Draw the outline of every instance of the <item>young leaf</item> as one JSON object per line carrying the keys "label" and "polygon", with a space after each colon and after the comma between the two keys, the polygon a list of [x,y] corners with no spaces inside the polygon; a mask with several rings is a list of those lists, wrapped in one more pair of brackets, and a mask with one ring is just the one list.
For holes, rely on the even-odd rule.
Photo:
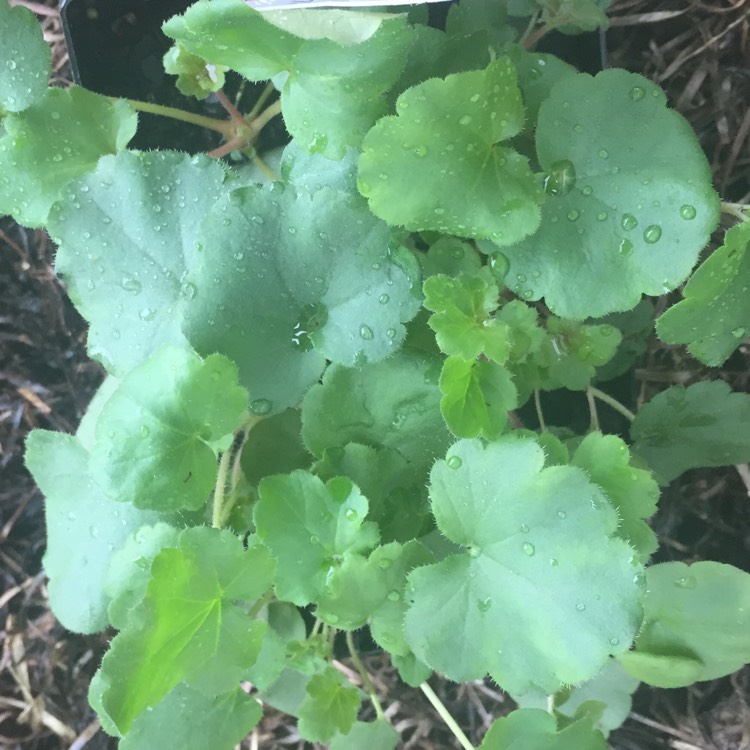
{"label": "young leaf", "polygon": [[594,77],[583,74],[561,79],[540,109],[536,133],[539,164],[551,174],[572,172],[576,179],[558,191],[558,180],[546,183],[550,197],[543,206],[541,228],[533,238],[503,249],[509,260],[513,290],[530,300],[544,296],[554,314],[578,320],[634,307],[643,293],[657,296],[683,282],[719,220],[719,199],[712,187],[710,169],[693,131],[679,114],[666,108],[666,98],[660,88],[640,76],[622,70],[608,69]]}
{"label": "young leaf", "polygon": [[593,728],[589,719],[580,719],[558,733],[555,718],[545,711],[536,709],[521,709],[494,721],[478,750],[513,750],[517,748],[525,750],[607,750],[607,744],[602,734]]}
{"label": "young leaf", "polygon": [[373,547],[378,541],[378,529],[372,522],[364,522],[368,509],[367,500],[349,480],[343,477],[334,478],[325,484],[319,479],[308,472],[297,470],[290,474],[267,477],[260,482],[259,489],[260,499],[255,509],[254,518],[259,536],[268,547],[277,562],[276,592],[279,598],[302,606],[316,600],[324,590],[327,579],[347,556]]}
{"label": "young leaf", "polygon": [[211,65],[201,58],[192,54],[176,43],[164,56],[164,68],[166,73],[177,76],[176,86],[181,93],[187,96],[192,96],[200,100],[205,99],[210,93],[220,90],[224,85],[226,68],[222,66]]}
{"label": "young leaf", "polygon": [[355,722],[348,733],[334,736],[329,746],[329,750],[395,750],[400,740],[399,734],[386,719],[378,719],[372,722]]}
{"label": "young leaf", "polygon": [[440,376],[440,388],[443,394],[440,404],[441,411],[450,430],[458,437],[483,437],[490,440],[496,438],[507,424],[507,413],[518,405],[518,395],[509,370],[493,361],[481,360],[469,361],[456,357],[447,357]]}
{"label": "young leaf", "polygon": [[217,468],[215,451],[211,444],[226,438],[239,426],[247,408],[247,393],[237,385],[237,370],[235,365],[221,355],[212,355],[203,360],[190,350],[166,347],[128,374],[104,408],[97,424],[97,442],[91,453],[91,473],[114,499],[140,507],[166,511],[187,508],[195,509],[202,505],[214,484]]}
{"label": "young leaf", "polygon": [[111,600],[108,610],[109,620],[114,628],[123,629],[127,626],[130,616],[146,595],[151,576],[151,565],[162,549],[178,547],[180,531],[169,524],[161,522],[153,525],[144,525],[133,532],[125,541],[121,548],[114,553],[107,569],[104,584],[104,591]]}
{"label": "young leaf", "polygon": [[599,382],[613,379],[627,372],[647,349],[647,345],[654,331],[654,304],[651,300],[643,298],[633,310],[621,313],[613,313],[595,322],[600,324],[613,326],[621,332],[622,340],[613,358],[597,368],[595,380]]}
{"label": "young leaf", "polygon": [[92,480],[88,467],[89,455],[77,438],[60,433],[36,430],[27,437],[25,459],[28,468],[45,496],[45,510],[47,534],[47,548],[43,562],[50,579],[48,586],[51,605],[56,616],[67,629],[81,633],[91,633],[105,629],[109,624],[107,609],[110,599],[104,588],[106,573],[114,552],[121,547],[131,532],[144,524],[157,522],[159,515],[116,502]]}
{"label": "young leaf", "polygon": [[278,16],[259,13],[240,0],[214,0],[210,3],[196,3],[182,15],[171,19],[163,26],[164,32],[192,53],[215,64],[225,65],[253,82],[273,78],[280,92],[285,123],[290,134],[311,150],[334,160],[343,156],[347,147],[358,146],[365,132],[385,111],[384,92],[396,81],[404,66],[412,35],[403,18],[383,14],[349,13],[340,9],[318,11],[312,16],[304,10],[287,10]]}
{"label": "young leaf", "polygon": [[489,272],[474,275],[461,274],[457,279],[442,275],[429,277],[424,284],[424,307],[435,313],[430,317],[429,325],[435,331],[438,344],[446,355],[472,360],[484,353],[491,359],[501,364],[508,358],[510,346],[510,332],[507,326],[491,317],[499,303],[499,291]]}
{"label": "young leaf", "polygon": [[509,147],[497,145],[519,133],[523,123],[523,107],[513,66],[507,58],[493,60],[485,70],[454,74],[444,79],[431,79],[404,92],[396,102],[397,115],[381,119],[366,136],[359,165],[359,190],[368,199],[371,210],[389,223],[416,231],[433,230],[466,237],[489,238],[501,245],[516,242],[537,230],[543,195],[525,159]]}
{"label": "young leaf", "polygon": [[727,231],[723,246],[714,251],[695,272],[683,290],[684,300],[667,310],[657,321],[657,333],[663,341],[673,344],[687,344],[688,350],[706,365],[720,366],[750,333],[750,298],[746,292],[750,283],[750,255],[747,250],[750,239],[750,223],[744,222]]}
{"label": "young leaf", "polygon": [[[642,577],[630,546],[614,537],[618,522],[615,511],[598,488],[577,467],[544,467],[544,453],[531,439],[506,437],[487,445],[464,439],[449,449],[447,461],[437,461],[431,474],[430,493],[438,528],[450,540],[466,549],[435,564],[416,569],[409,578],[413,603],[406,615],[406,639],[418,658],[455,681],[475,680],[489,673],[503,689],[521,693],[536,687],[553,694],[563,683],[576,683],[594,676],[605,663],[607,655],[627,649],[639,627]],[[462,632],[464,648],[458,648],[452,634]]]}
{"label": "young leaf", "polygon": [[403,455],[413,466],[415,473],[425,470],[450,443],[451,439],[441,415],[439,406],[440,392],[438,387],[439,363],[436,359],[404,351],[382,362],[356,369],[334,366],[328,368],[321,383],[310,390],[303,402],[302,416],[303,422],[302,437],[313,454],[320,456],[325,449],[356,442],[375,447],[393,448]]}
{"label": "young leaf", "polygon": [[355,722],[361,699],[358,690],[352,686],[340,672],[331,666],[327,666],[324,672],[312,676],[306,687],[307,694],[299,710],[299,722],[298,727],[301,737],[316,742],[328,742],[336,733],[347,734]]}
{"label": "young leaf", "polygon": [[631,426],[631,437],[634,442],[633,451],[639,455],[666,481],[672,480],[688,469],[700,467],[729,465],[750,460],[750,396],[743,393],[732,393],[729,386],[721,380],[696,383],[688,387],[674,386],[659,394],[641,408]]}
{"label": "young leaf", "polygon": [[645,563],[658,546],[656,536],[644,520],[655,513],[660,491],[656,482],[647,471],[631,467],[629,451],[625,443],[616,436],[590,432],[579,445],[570,464],[582,468],[596,485],[603,490],[616,510],[620,520],[616,535],[629,543],[638,553],[641,562]]}
{"label": "young leaf", "polygon": [[0,47],[3,51],[4,64],[0,69],[0,115],[4,112],[20,112],[42,99],[47,90],[48,81],[51,73],[51,50],[44,38],[38,21],[29,10],[23,7],[10,7],[7,0],[0,0]]}
{"label": "young leaf", "polygon": [[[573,719],[582,705],[588,702],[600,702],[605,706],[601,717],[593,725],[606,736],[612,731],[622,725],[631,711],[632,703],[632,695],[640,683],[639,680],[626,673],[617,660],[611,657],[602,671],[590,680],[578,686],[563,691],[563,696],[556,696],[555,713]],[[514,697],[520,708],[534,708],[546,710],[549,696],[539,691],[527,693],[523,696]]]}
{"label": "young leaf", "polygon": [[121,733],[127,734],[137,717],[149,708],[155,706],[183,680],[206,695],[219,694],[235,686],[256,659],[266,623],[250,619],[236,601],[253,601],[270,587],[273,575],[273,563],[264,547],[257,545],[246,551],[239,540],[230,533],[197,526],[182,532],[178,548],[163,549],[152,563],[152,578],[145,598],[138,607],[129,626],[113,640],[101,668],[105,685],[101,704]]}
{"label": "young leaf", "polygon": [[186,342],[181,330],[182,309],[196,294],[195,287],[184,282],[185,271],[194,264],[197,231],[202,219],[220,194],[227,174],[220,164],[205,157],[192,157],[176,152],[123,153],[102,159],[93,174],[70,188],[70,199],[56,204],[50,214],[49,231],[60,246],[56,258],[56,272],[64,277],[78,310],[89,323],[88,354],[101,362],[109,371],[122,376],[166,344],[180,345]]}
{"label": "young leaf", "polygon": [[658,564],[647,569],[647,592],[644,602],[644,623],[635,645],[635,650],[617,656],[623,668],[633,676],[657,687],[682,687],[699,680],[710,680],[732,673],[750,661],[750,574],[728,565],[707,561],[687,565],[678,562]]}
{"label": "young leaf", "polygon": [[397,350],[405,335],[404,323],[416,314],[420,302],[413,290],[418,281],[418,266],[391,228],[368,213],[361,200],[349,199],[334,190],[318,190],[312,196],[275,187],[239,189],[215,207],[204,223],[198,242],[204,247],[187,278],[197,291],[193,302],[186,312],[185,330],[189,340],[199,352],[219,351],[238,363],[241,382],[248,387],[252,399],[268,403],[267,411],[279,411],[298,404],[305,392],[320,376],[327,358],[350,366],[385,358]]}
{"label": "young leaf", "polygon": [[262,715],[261,705],[239,687],[227,692],[216,695],[209,695],[181,683],[150,711],[143,712],[134,722],[131,729],[119,743],[120,750],[163,750],[168,747],[178,747],[182,750],[233,750],[260,720]]}
{"label": "young leaf", "polygon": [[118,152],[125,147],[135,133],[137,121],[136,113],[123,101],[112,101],[108,98],[75,86],[68,89],[49,89],[45,96],[20,113],[7,115],[3,121],[5,133],[0,140],[0,214],[11,214],[18,223],[37,228],[45,224],[52,204],[62,197],[67,184],[93,170],[101,156]]}

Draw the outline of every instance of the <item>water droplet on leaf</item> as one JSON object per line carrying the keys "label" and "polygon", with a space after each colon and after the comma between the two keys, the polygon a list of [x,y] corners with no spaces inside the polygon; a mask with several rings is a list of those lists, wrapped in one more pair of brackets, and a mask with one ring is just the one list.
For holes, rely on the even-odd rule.
{"label": "water droplet on leaf", "polygon": [[694,206],[687,204],[680,207],[679,213],[681,217],[686,220],[693,220],[696,216],[697,212]]}
{"label": "water droplet on leaf", "polygon": [[570,192],[574,187],[576,183],[576,173],[575,168],[572,162],[568,160],[561,160],[553,163],[543,183],[545,192],[549,195],[554,196],[564,195]]}
{"label": "water droplet on leaf", "polygon": [[535,548],[533,544],[526,542],[522,546],[522,550],[524,554],[530,557],[535,555]]}
{"label": "water droplet on leaf", "polygon": [[364,324],[360,326],[359,333],[361,338],[365,340],[371,340],[374,338],[374,334],[371,328]]}
{"label": "water droplet on leaf", "polygon": [[269,399],[257,399],[250,402],[249,407],[251,412],[258,416],[263,416],[269,414],[272,409],[272,403]]}
{"label": "water droplet on leaf", "polygon": [[630,90],[629,95],[630,99],[635,102],[639,101],[645,97],[645,90],[639,86],[635,86]]}
{"label": "water droplet on leaf", "polygon": [[459,469],[462,465],[462,459],[458,456],[455,455],[448,457],[447,462],[448,467],[452,469]]}
{"label": "water droplet on leaf", "polygon": [[657,243],[660,239],[662,235],[662,230],[660,226],[656,225],[649,225],[645,230],[643,235],[644,241],[649,244],[653,244]]}

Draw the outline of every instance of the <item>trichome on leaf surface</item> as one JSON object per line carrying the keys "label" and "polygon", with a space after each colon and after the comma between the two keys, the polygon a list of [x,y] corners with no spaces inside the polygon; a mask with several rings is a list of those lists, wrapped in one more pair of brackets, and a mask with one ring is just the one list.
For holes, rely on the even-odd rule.
{"label": "trichome on leaf surface", "polygon": [[[33,16],[0,0],[0,211],[31,227],[45,227],[59,246],[56,268],[89,326],[89,351],[109,372],[74,436],[38,430],[28,438],[26,462],[46,497],[49,546],[45,560],[53,609],[65,627],[81,633],[118,629],[90,689],[90,701],[123,750],[230,750],[258,724],[265,704],[296,716],[301,737],[335,748],[389,750],[399,742],[356,652],[351,632],[365,627],[405,680],[438,702],[426,681],[433,669],[458,682],[491,676],[521,707],[492,725],[480,748],[600,749],[624,716],[638,681],[671,688],[728,674],[750,660],[750,575],[716,562],[648,564],[659,543],[649,524],[663,486],[688,469],[750,460],[750,398],[717,381],[669,388],[636,411],[607,392],[607,381],[629,371],[655,325],[653,298],[685,285],[683,298],[658,319],[655,332],[713,366],[724,362],[750,330],[747,298],[749,225],[741,207],[721,204],[696,137],[654,83],[621,69],[586,75],[532,47],[550,28],[572,33],[606,24],[601,1],[463,0],[449,9],[445,29],[430,28],[423,7],[400,13],[313,9],[259,13],[240,0],[202,0],[163,26],[175,43],[164,64],[186,96],[218,95],[229,115],[222,121],[135,101],[115,100],[78,88],[48,90],[49,54]],[[209,155],[127,150],[144,108],[221,132],[226,143]],[[252,111],[241,114],[219,89],[227,70],[269,86]],[[542,405],[571,399],[570,390],[588,396],[590,429],[548,423]],[[281,115],[290,141],[279,153],[258,154],[253,147],[261,128]],[[334,640],[341,632],[362,675],[358,688],[332,665]],[[738,219],[722,246],[697,266],[724,208]],[[603,434],[596,404],[630,422],[629,434]],[[441,711],[463,748],[473,747],[459,726]],[[357,720],[365,698],[373,703],[375,720]]]}

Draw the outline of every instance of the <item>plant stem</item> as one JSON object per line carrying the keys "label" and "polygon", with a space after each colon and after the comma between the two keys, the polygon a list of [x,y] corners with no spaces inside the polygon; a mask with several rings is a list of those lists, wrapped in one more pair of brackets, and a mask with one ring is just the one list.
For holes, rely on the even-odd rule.
{"label": "plant stem", "polygon": [[261,110],[264,103],[273,92],[276,89],[270,81],[266,86],[251,110],[246,117],[246,120],[251,121],[256,118]]}
{"label": "plant stem", "polygon": [[537,29],[533,32],[523,41],[522,46],[527,50],[533,49],[533,47],[550,31],[555,27],[549,25],[545,25]]}
{"label": "plant stem", "polygon": [[593,386],[589,386],[588,390],[592,395],[608,405],[613,409],[622,415],[631,422],[635,420],[636,416],[633,412],[628,409],[613,397],[605,393]]}
{"label": "plant stem", "polygon": [[280,181],[281,178],[271,169],[261,157],[256,154],[253,158],[253,162],[258,169],[264,174],[269,181],[273,182]]}
{"label": "plant stem", "polygon": [[546,426],[542,409],[539,389],[534,389],[534,402],[538,419],[540,426],[540,431],[546,431]]}
{"label": "plant stem", "polygon": [[748,208],[745,204],[740,204],[721,201],[721,210],[722,212],[735,217],[743,221],[750,221],[750,217],[744,213],[744,210]]}
{"label": "plant stem", "polygon": [[359,674],[368,693],[376,713],[378,719],[382,720],[386,720],[383,710],[370,677],[357,651],[353,641],[353,635],[351,631],[346,631],[345,638],[353,662]]}
{"label": "plant stem", "polygon": [[435,709],[459,742],[465,750],[476,750],[473,746],[442,702],[434,692],[427,682],[423,682],[420,686],[420,688]]}
{"label": "plant stem", "polygon": [[535,11],[530,18],[529,22],[521,37],[520,38],[518,43],[526,49],[526,40],[530,37],[534,30],[538,22],[540,11]]}
{"label": "plant stem", "polygon": [[[145,112],[174,119],[206,128],[222,134],[229,139],[232,135],[234,125],[230,120],[221,120],[185,111],[180,109],[152,103],[131,99],[125,99],[135,110]],[[114,102],[118,99],[115,97],[110,97]]]}
{"label": "plant stem", "polygon": [[243,124],[245,121],[243,116],[222,90],[220,89],[215,92],[215,94],[221,104],[230,116],[236,123]]}
{"label": "plant stem", "polygon": [[248,612],[248,616],[254,619],[264,607],[268,605],[275,597],[273,588],[270,588],[261,598],[257,599]]}
{"label": "plant stem", "polygon": [[257,132],[260,132],[265,125],[274,117],[282,113],[280,98],[269,106],[255,118],[249,121],[250,127]]}
{"label": "plant stem", "polygon": [[588,388],[586,392],[590,413],[590,431],[600,431],[600,425],[594,395],[591,388]]}
{"label": "plant stem", "polygon": [[247,138],[242,136],[234,136],[223,144],[215,149],[207,153],[207,156],[217,159],[224,157],[236,149],[240,149],[247,146]]}
{"label": "plant stem", "polygon": [[222,527],[223,519],[223,505],[226,487],[227,478],[231,461],[232,453],[231,448],[223,453],[220,462],[214,490],[212,518],[212,527],[219,529]]}

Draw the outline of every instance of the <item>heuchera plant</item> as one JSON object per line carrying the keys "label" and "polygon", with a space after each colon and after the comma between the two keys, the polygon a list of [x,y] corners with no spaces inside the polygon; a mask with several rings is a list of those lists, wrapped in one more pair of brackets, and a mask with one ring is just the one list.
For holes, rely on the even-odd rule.
{"label": "heuchera plant", "polygon": [[[750,660],[750,575],[718,562],[648,564],[659,543],[649,524],[662,486],[688,469],[750,460],[750,398],[717,381],[668,388],[635,413],[606,392],[608,380],[629,371],[654,329],[654,298],[687,283],[681,300],[656,320],[656,333],[710,365],[721,365],[750,331],[750,225],[740,207],[721,203],[695,135],[654,83],[621,69],[585,75],[553,56],[529,51],[550,27],[571,32],[607,23],[594,0],[463,0],[449,9],[445,31],[428,27],[423,7],[400,13],[312,9],[258,13],[240,0],[202,0],[163,26],[176,45],[164,61],[183,92],[203,98],[214,91],[230,113],[225,122],[148,104],[150,110],[218,130],[226,142],[210,155],[127,150],[144,103],[110,99],[79,88],[47,88],[50,55],[31,13],[0,0],[0,210],[28,227],[45,227],[59,247],[55,267],[89,326],[88,351],[109,373],[74,436],[37,429],[28,439],[26,461],[47,500],[49,595],[59,621],[77,633],[118,630],[91,686],[90,701],[123,750],[229,750],[253,729],[267,704],[296,716],[301,737],[334,748],[388,750],[399,743],[356,651],[352,632],[365,628],[411,686],[419,686],[438,707],[464,749],[473,747],[425,682],[433,670],[461,683],[489,676],[522,706],[494,723],[480,747],[598,750],[626,715],[637,683],[673,688],[728,674]],[[583,435],[545,419],[541,403],[571,402],[571,390],[588,396],[591,427]],[[252,111],[242,115],[219,89],[227,70],[269,86]],[[280,114],[291,138],[283,153],[259,156],[253,149],[262,126]],[[739,219],[718,249],[696,268],[723,209]],[[356,687],[332,663],[336,640],[346,641],[362,679]],[[597,404],[626,423],[622,436],[601,432]],[[358,720],[362,701],[373,704],[375,720]]]}

